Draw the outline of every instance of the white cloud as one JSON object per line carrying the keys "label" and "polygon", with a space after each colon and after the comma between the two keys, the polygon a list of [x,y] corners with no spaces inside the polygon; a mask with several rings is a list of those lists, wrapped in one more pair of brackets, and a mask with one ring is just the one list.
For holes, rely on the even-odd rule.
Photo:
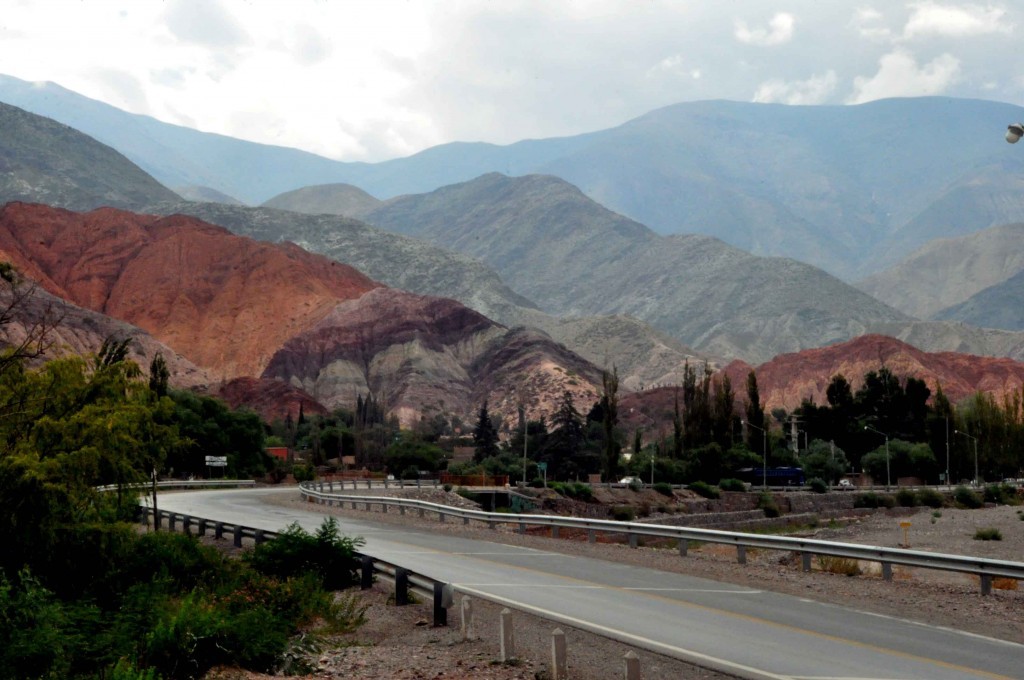
{"label": "white cloud", "polygon": [[838,77],[834,70],[829,70],[823,74],[812,76],[806,80],[798,81],[785,81],[781,79],[774,79],[766,81],[759,86],[752,101],[761,103],[781,103],[793,105],[811,105],[820,104],[828,100],[837,87]]}
{"label": "white cloud", "polygon": [[676,54],[669,57],[664,58],[646,72],[645,76],[648,78],[656,78],[667,75],[679,77],[679,76],[691,78],[695,80],[701,78],[701,71],[698,67],[689,66],[681,54]]}
{"label": "white cloud", "polygon": [[908,40],[923,37],[951,37],[956,38],[998,33],[1012,33],[1013,27],[1006,17],[1006,10],[1000,7],[968,4],[945,5],[930,1],[911,4],[912,12],[903,30],[903,38]]}
{"label": "white cloud", "polygon": [[886,41],[891,38],[892,32],[890,28],[884,24],[884,15],[877,10],[871,7],[865,7],[855,11],[851,24],[860,36],[866,39],[877,41],[879,40]]}
{"label": "white cloud", "polygon": [[846,103],[855,104],[891,97],[922,96],[941,94],[957,81],[960,75],[960,61],[947,52],[920,67],[912,54],[904,49],[897,49],[879,59],[879,70],[873,77],[861,77],[854,78],[854,91],[848,99]]}
{"label": "white cloud", "polygon": [[736,21],[734,35],[739,42],[760,46],[774,46],[786,43],[792,39],[794,32],[795,19],[792,14],[780,12],[774,15],[766,28],[761,27],[750,29],[745,22]]}

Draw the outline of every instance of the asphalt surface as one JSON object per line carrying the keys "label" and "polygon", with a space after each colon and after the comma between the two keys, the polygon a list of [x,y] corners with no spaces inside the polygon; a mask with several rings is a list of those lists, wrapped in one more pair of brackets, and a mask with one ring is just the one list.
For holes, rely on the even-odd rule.
{"label": "asphalt surface", "polygon": [[[945,680],[1024,677],[1024,645],[715,581],[588,558],[433,533],[338,517],[341,533],[366,539],[362,552],[451,584],[457,592],[483,597],[565,624],[595,632],[642,648],[748,678],[788,678],[806,680]],[[324,517],[313,504],[302,510],[263,502],[268,494],[299,493],[294,489],[200,491],[160,495],[159,508],[208,519],[276,531],[295,521],[308,530],[317,529]]]}

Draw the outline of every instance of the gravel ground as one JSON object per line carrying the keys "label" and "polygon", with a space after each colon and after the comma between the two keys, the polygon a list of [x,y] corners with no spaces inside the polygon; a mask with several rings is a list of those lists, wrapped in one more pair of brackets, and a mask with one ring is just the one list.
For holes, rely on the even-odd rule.
{"label": "gravel ground", "polygon": [[[588,544],[583,536],[552,539],[545,533],[521,535],[512,527],[496,529],[407,515],[370,511],[373,520],[474,538],[587,556],[719,580],[948,627],[1017,642],[1024,642],[1024,590],[1016,590],[1017,582],[997,583],[991,596],[981,597],[976,577],[895,566],[893,582],[883,582],[875,564],[861,565],[862,574],[852,577],[826,572],[817,561],[811,574],[802,573],[797,555],[772,551],[747,550],[747,565],[736,564],[735,549],[709,544],[690,549],[686,558],[680,557],[674,546],[645,545],[633,550],[621,543]],[[448,628],[432,628],[429,606],[417,605],[400,608],[386,605],[386,586],[378,586],[366,595],[368,623],[355,633],[333,641],[315,661],[317,669],[312,678],[478,678],[496,680],[549,677],[551,633],[558,625],[520,612],[513,613],[518,661],[512,664],[499,663],[498,628],[500,606],[474,598],[476,640],[462,640],[457,606],[450,610]],[[974,510],[922,508],[908,516],[884,511],[841,527],[826,527],[800,532],[800,536],[900,548],[906,536],[899,522],[911,522],[906,537],[912,549],[1024,561],[1024,525],[1018,508],[1005,506]],[[562,627],[568,643],[570,677],[599,680],[623,677],[625,645],[587,632]],[[636,649],[645,678],[716,679],[730,677]],[[465,498],[438,490],[423,490],[416,496],[432,502],[465,504]],[[316,505],[316,510],[342,516],[367,517],[367,511]],[[975,531],[986,528],[999,529],[1002,541],[974,540]],[[210,678],[259,678],[263,676],[221,670]],[[309,509],[300,499],[279,502]]]}

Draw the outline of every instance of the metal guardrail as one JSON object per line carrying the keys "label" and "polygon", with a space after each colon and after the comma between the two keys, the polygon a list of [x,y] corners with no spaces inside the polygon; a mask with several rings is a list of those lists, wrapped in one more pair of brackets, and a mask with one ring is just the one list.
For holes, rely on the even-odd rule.
{"label": "metal guardrail", "polygon": [[892,581],[892,565],[907,566],[972,574],[979,577],[982,596],[990,594],[993,578],[1024,580],[1024,563],[1002,560],[965,556],[783,536],[775,536],[686,527],[666,526],[642,523],[540,515],[497,513],[452,507],[414,499],[326,493],[309,483],[302,483],[300,493],[309,501],[327,505],[351,503],[353,510],[362,504],[367,510],[378,504],[384,513],[391,507],[396,507],[402,515],[409,509],[417,510],[422,517],[428,512],[437,514],[439,521],[444,522],[446,517],[462,518],[465,525],[472,521],[486,522],[491,529],[499,524],[517,524],[523,534],[528,526],[551,527],[552,537],[557,537],[560,528],[588,531],[588,542],[595,543],[597,532],[627,535],[631,547],[637,547],[639,537],[665,538],[678,540],[680,555],[686,556],[689,541],[735,545],[739,563],[746,564],[746,549],[751,548],[796,552],[801,555],[803,572],[811,571],[811,556],[835,557],[880,563],[884,580]]}
{"label": "metal guardrail", "polygon": [[[256,480],[242,480],[220,479],[218,480],[169,480],[156,482],[158,490],[207,488],[250,488],[256,485]],[[126,489],[152,490],[152,482],[141,482],[129,484],[114,484],[96,487],[97,491],[103,492],[114,491],[119,488]]]}
{"label": "metal guardrail", "polygon": [[[410,592],[427,600],[433,600],[434,626],[447,626],[447,611],[453,603],[454,591],[450,584],[418,574],[407,568],[386,562],[370,555],[356,552],[355,556],[360,562],[360,585],[364,590],[372,587],[375,575],[384,574],[395,584],[395,605],[405,605],[410,603]],[[211,531],[214,538],[220,540],[227,534],[232,535],[233,545],[240,548],[244,546],[243,540],[248,537],[256,545],[278,537],[278,532],[207,519],[165,510],[158,510],[154,513],[152,508],[140,505],[138,509],[140,522],[148,525],[152,516],[153,527],[160,529],[166,520],[167,530],[177,531],[180,522],[181,531],[187,535],[205,536]]]}

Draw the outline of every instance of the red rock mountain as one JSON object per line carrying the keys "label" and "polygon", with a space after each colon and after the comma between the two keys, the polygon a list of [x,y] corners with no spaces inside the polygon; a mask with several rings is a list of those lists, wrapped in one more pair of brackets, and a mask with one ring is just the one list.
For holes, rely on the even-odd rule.
{"label": "red rock mountain", "polygon": [[[1011,391],[1019,391],[1024,383],[1024,363],[1004,358],[983,357],[952,352],[925,352],[894,338],[878,335],[865,335],[846,342],[821,348],[780,355],[756,368],[759,392],[763,404],[768,408],[780,407],[790,410],[797,408],[803,398],[813,398],[817,404],[827,404],[825,392],[832,377],[837,374],[844,375],[855,391],[862,385],[865,374],[885,366],[901,379],[912,377],[924,380],[934,395],[938,385],[953,403],[979,391],[991,394],[998,398]],[[745,398],[746,377],[751,367],[741,362],[734,362],[722,369],[729,375],[738,397]]]}
{"label": "red rock mountain", "polygon": [[0,209],[0,250],[28,277],[37,281],[51,293],[86,308],[137,325],[221,379],[259,375],[277,349],[291,337],[313,326],[340,301],[354,299],[379,285],[349,266],[309,253],[291,244],[270,244],[236,236],[225,230],[185,216],[155,217],[107,208],[81,214],[35,204],[10,203]]}
{"label": "red rock mountain", "polygon": [[411,294],[381,286],[349,266],[307,252],[292,244],[273,244],[242,237],[186,216],[155,217],[107,208],[81,214],[34,204],[12,203],[0,208],[0,255],[53,295],[140,327],[210,373],[189,384],[207,383],[207,390],[234,405],[249,405],[269,419],[297,413],[300,403],[308,414],[339,406],[352,407],[359,396],[371,394],[406,426],[431,415],[473,417],[483,400],[491,401],[493,415],[512,421],[522,400],[532,405],[531,419],[554,411],[565,390],[573,394],[581,411],[588,409],[596,399],[600,375],[595,367],[539,332],[510,331],[455,301]]}

